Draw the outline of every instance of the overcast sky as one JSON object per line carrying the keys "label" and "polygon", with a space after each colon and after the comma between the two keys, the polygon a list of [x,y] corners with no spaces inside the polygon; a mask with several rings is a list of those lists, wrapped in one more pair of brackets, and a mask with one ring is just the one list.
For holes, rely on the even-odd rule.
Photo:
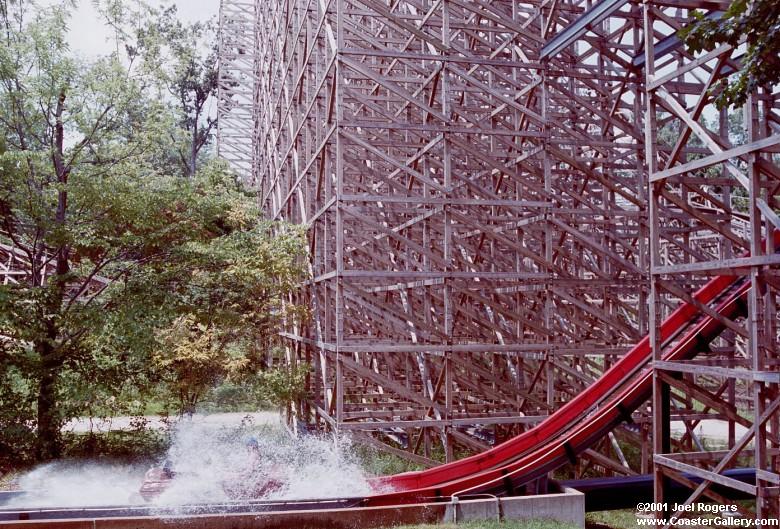
{"label": "overcast sky", "polygon": [[[110,52],[113,48],[113,43],[109,40],[110,35],[109,31],[98,18],[91,0],[80,0],[78,9],[70,21],[69,43],[74,51],[88,56]],[[176,0],[167,2],[152,0],[147,0],[150,5],[161,6],[176,3],[181,19],[188,21],[205,20],[218,14],[220,0]]]}

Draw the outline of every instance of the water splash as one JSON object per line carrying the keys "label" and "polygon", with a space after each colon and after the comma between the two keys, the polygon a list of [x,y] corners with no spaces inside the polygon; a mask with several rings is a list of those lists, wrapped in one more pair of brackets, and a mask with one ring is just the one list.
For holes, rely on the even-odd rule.
{"label": "water splash", "polygon": [[295,440],[290,439],[279,452],[282,456],[280,461],[283,467],[288,470],[286,484],[282,489],[269,495],[269,499],[294,499],[331,498],[361,496],[369,494],[371,490],[367,480],[367,476],[355,454],[351,441],[347,437],[335,440],[331,437],[306,436]]}
{"label": "water splash", "polygon": [[[307,436],[293,440],[279,429],[265,428],[257,430],[243,428],[215,431],[205,430],[197,425],[185,426],[176,431],[175,440],[167,456],[177,474],[171,485],[154,503],[162,505],[179,505],[191,503],[210,503],[235,499],[227,490],[237,483],[248,489],[253,489],[252,480],[264,481],[269,474],[275,476],[283,485],[267,495],[263,499],[282,500],[345,497],[364,495],[371,492],[366,477],[348,439],[339,439],[337,443],[331,436]],[[251,435],[258,440],[260,459],[255,462],[245,446],[245,441]]]}
{"label": "water splash", "polygon": [[[227,426],[196,420],[179,422],[172,433],[172,444],[165,457],[169,461],[176,474],[169,486],[151,504],[163,507],[192,504],[219,503],[232,500],[229,485],[255,476],[262,480],[269,471],[276,475],[283,484],[268,494],[262,499],[285,500],[362,496],[370,492],[366,474],[362,468],[350,441],[343,438],[337,440],[330,436],[308,436],[296,439],[289,437],[279,426],[246,424]],[[75,461],[49,464],[37,468],[19,479],[21,489],[31,492],[14,498],[2,508],[37,507],[113,506],[144,503],[138,494],[147,466],[111,464]],[[244,443],[249,436],[257,438],[260,456],[259,461],[253,460]]]}
{"label": "water splash", "polygon": [[146,467],[138,465],[114,465],[105,463],[66,461],[43,465],[26,474],[19,479],[19,487],[27,493],[12,498],[3,508],[61,506],[59,507],[127,505],[143,478]]}

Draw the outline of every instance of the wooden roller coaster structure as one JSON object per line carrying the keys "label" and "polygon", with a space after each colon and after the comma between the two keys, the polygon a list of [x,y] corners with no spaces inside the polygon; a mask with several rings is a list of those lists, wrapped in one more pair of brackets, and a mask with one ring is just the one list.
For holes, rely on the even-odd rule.
{"label": "wooden roller coaster structure", "polygon": [[[676,34],[699,10],[717,17],[731,2],[718,0],[649,1],[605,0],[221,0],[219,151],[256,190],[266,217],[306,225],[310,274],[293,301],[311,308],[311,321],[286,328],[287,363],[311,365],[307,398],[296,405],[296,419],[353,436],[425,466],[435,466],[437,452],[449,461],[461,450],[479,451],[528,429],[586,388],[645,335],[649,335],[654,361],[652,402],[633,413],[633,425],[619,427],[579,457],[573,468],[629,475],[653,470],[659,499],[669,479],[690,483],[691,474],[704,480],[689,501],[704,495],[725,502],[708,488],[713,482],[756,495],[756,516],[780,511],[780,408],[777,304],[779,257],[767,235],[780,227],[776,201],[780,184],[780,105],[777,88],[758,88],[743,108],[717,109],[714,102],[722,83],[738,72],[744,48],[725,46],[692,56]],[[726,330],[692,360],[662,361],[661,323],[680,302],[691,302]],[[712,275],[749,275],[746,316],[731,320],[691,297]],[[708,451],[696,427],[709,418],[728,424],[724,446]],[[757,468],[757,482],[750,486],[722,475],[736,464]],[[625,455],[626,443],[642,447],[638,459]],[[673,420],[683,431],[671,435]]]}

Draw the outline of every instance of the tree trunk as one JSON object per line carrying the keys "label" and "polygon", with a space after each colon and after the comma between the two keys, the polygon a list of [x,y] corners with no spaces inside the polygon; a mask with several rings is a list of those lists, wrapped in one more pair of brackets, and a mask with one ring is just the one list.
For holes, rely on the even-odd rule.
{"label": "tree trunk", "polygon": [[188,176],[191,178],[195,176],[195,173],[198,169],[197,165],[198,161],[198,124],[196,123],[192,131],[192,145],[190,145],[190,165],[188,169],[190,173]]}
{"label": "tree trunk", "polygon": [[[57,385],[59,374],[64,362],[61,349],[57,346],[60,333],[56,324],[48,323],[45,334],[35,346],[40,358],[41,372],[38,390],[37,409],[37,455],[40,460],[47,460],[59,457],[61,453],[60,437],[61,431],[61,417],[59,411],[57,392]],[[70,271],[69,260],[69,249],[66,244],[56,249],[55,258],[56,267],[53,276],[49,280],[52,290],[44,307],[47,314],[57,314],[61,312],[67,285],[67,278]],[[71,169],[64,159],[64,127],[62,117],[65,110],[66,93],[60,92],[55,112],[55,125],[53,139],[52,160],[58,182],[67,185]],[[68,204],[67,189],[60,189],[58,193],[58,199],[54,222],[61,227],[65,227]],[[41,287],[46,288],[45,284],[46,278],[41,278]]]}
{"label": "tree trunk", "polygon": [[55,358],[55,351],[47,344],[42,344],[38,347],[41,357],[41,375],[38,388],[37,411],[37,430],[38,434],[36,451],[38,459],[44,461],[54,459],[61,455],[60,432],[61,428],[56,387],[58,379],[60,364]]}
{"label": "tree trunk", "polygon": [[193,129],[191,145],[190,152],[189,177],[192,178],[196,174],[197,168],[197,160],[198,150],[197,146],[198,142],[198,124],[199,114],[196,113],[195,122]]}

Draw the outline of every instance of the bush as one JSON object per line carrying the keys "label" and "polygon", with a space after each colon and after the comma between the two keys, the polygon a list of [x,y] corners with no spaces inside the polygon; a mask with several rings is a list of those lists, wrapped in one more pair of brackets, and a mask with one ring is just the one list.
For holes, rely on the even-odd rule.
{"label": "bush", "polygon": [[223,383],[209,390],[201,401],[198,407],[199,411],[206,412],[239,412],[254,411],[258,408],[257,399],[254,394],[254,389],[247,385],[228,382]]}
{"label": "bush", "polygon": [[29,387],[15,374],[13,369],[6,369],[0,372],[0,471],[4,468],[16,468],[29,464],[33,461],[35,453],[35,418],[33,406],[31,405],[34,400],[33,394]]}
{"label": "bush", "polygon": [[133,462],[160,458],[167,450],[171,441],[169,432],[165,430],[155,430],[147,428],[143,418],[137,418],[138,420],[130,430],[115,430],[107,432],[70,433],[64,435],[64,456],[70,458],[84,459],[105,458]]}
{"label": "bush", "polygon": [[356,445],[357,456],[360,462],[361,467],[365,469],[369,474],[377,476],[396,474],[409,471],[423,470],[425,467],[419,464],[389,453],[364,445]]}

